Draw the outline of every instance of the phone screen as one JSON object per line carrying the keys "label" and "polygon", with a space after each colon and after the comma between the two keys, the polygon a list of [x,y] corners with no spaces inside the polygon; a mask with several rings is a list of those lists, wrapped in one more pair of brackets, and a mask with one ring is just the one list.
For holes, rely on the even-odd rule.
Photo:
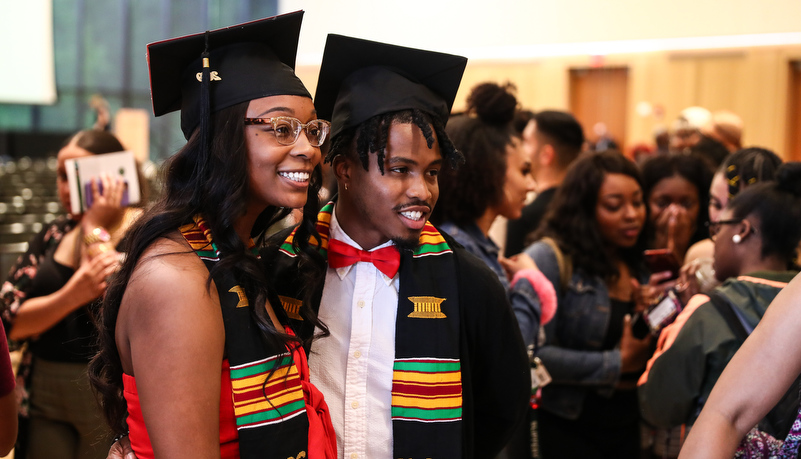
{"label": "phone screen", "polygon": [[653,273],[668,271],[672,272],[670,279],[678,278],[680,265],[673,252],[666,249],[655,249],[644,251],[645,262],[652,274]]}

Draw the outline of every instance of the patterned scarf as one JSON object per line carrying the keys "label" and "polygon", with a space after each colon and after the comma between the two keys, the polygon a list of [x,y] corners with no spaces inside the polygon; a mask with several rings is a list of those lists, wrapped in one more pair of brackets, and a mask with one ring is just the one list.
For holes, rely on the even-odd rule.
{"label": "patterned scarf", "polygon": [[[299,458],[307,456],[308,431],[309,427],[300,377],[290,352],[273,354],[263,339],[256,324],[252,320],[248,295],[230,273],[217,273],[213,278],[219,293],[225,328],[227,357],[230,364],[230,378],[232,383],[234,408],[239,439],[240,458]],[[204,220],[199,215],[194,217],[194,222],[178,229],[209,270],[220,260],[220,253]]]}
{"label": "patterned scarf", "polygon": [[[434,226],[427,222],[419,239],[419,246],[412,252],[401,253],[400,286],[396,327],[395,360],[393,366],[392,408],[394,458],[435,458],[462,457],[462,380],[460,354],[460,326],[459,303],[454,254],[448,243]],[[304,325],[299,313],[302,302],[298,293],[304,286],[289,281],[281,286],[288,289],[280,298],[288,317],[299,322],[292,326],[304,333],[313,333],[313,329]],[[317,229],[322,241],[310,241],[325,257],[327,250],[333,201],[324,207],[318,215]],[[280,246],[279,253],[295,259],[296,253],[292,245],[294,230]]]}

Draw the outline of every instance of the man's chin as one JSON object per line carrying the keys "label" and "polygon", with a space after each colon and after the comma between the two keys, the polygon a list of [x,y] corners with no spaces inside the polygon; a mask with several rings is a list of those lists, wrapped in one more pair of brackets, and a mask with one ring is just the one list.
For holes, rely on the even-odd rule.
{"label": "man's chin", "polygon": [[400,252],[413,252],[419,245],[419,234],[415,235],[411,235],[406,237],[393,237],[392,240],[395,245]]}

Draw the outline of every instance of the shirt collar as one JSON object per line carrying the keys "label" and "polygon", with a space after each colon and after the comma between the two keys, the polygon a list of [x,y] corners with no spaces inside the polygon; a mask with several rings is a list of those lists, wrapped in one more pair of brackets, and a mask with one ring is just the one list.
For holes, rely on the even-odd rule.
{"label": "shirt collar", "polygon": [[[338,222],[336,214],[336,203],[331,213],[331,217],[329,226],[330,230],[329,235],[329,239],[335,239],[348,244],[358,249],[365,250],[344,231]],[[343,280],[355,265],[351,265],[335,269],[335,271],[340,279]],[[378,273],[387,285],[391,285],[394,278],[390,278],[378,270]],[[371,251],[394,245],[393,241],[390,240],[370,250]],[[394,276],[397,277],[398,273]]]}

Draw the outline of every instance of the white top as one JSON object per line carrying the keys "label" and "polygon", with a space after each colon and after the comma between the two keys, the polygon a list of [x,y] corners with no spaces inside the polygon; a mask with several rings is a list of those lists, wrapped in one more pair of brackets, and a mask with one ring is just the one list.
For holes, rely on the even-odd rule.
{"label": "white top", "polygon": [[[338,459],[392,459],[393,443],[391,413],[391,396],[399,283],[398,275],[390,279],[368,262],[359,262],[351,266],[335,269],[328,267],[318,316],[330,329],[330,336],[314,341],[309,360],[311,381],[323,394],[328,405],[337,440]],[[338,224],[335,208],[331,216],[329,238],[339,240],[360,249],[359,245],[346,234]],[[392,245],[391,241],[372,250]]]}

